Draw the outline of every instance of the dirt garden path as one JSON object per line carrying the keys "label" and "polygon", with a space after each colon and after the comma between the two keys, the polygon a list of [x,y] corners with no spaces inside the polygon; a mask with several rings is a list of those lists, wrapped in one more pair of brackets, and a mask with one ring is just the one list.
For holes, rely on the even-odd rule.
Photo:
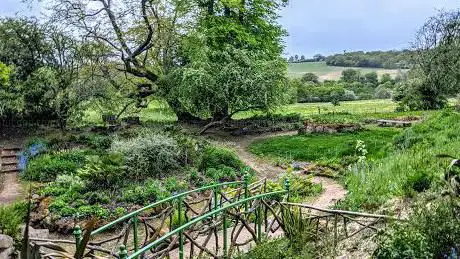
{"label": "dirt garden path", "polygon": [[[249,166],[258,172],[260,178],[276,179],[279,175],[284,172],[284,169],[273,165],[261,159],[250,153],[248,149],[251,143],[257,140],[279,136],[287,136],[296,135],[298,131],[289,131],[291,132],[273,133],[254,136],[230,136],[214,135],[213,140],[219,143],[232,148],[236,150],[237,154],[242,162]],[[329,178],[314,176],[313,182],[322,184],[323,190],[320,196],[316,197],[313,201],[307,204],[315,207],[326,208],[333,206],[337,201],[345,197],[346,191],[341,185],[334,180]],[[252,238],[251,234],[244,228],[238,238],[241,244]],[[212,251],[216,251],[215,242],[215,237],[212,237],[206,248]],[[171,251],[169,255],[171,259],[179,259],[179,252],[177,248],[173,251]],[[190,252],[191,246],[190,242],[186,242],[184,246],[184,255],[188,256]],[[269,235],[272,239],[283,235],[283,232],[280,228],[279,230]],[[246,252],[251,249],[251,245],[246,245],[240,248],[239,252]],[[223,235],[220,231],[217,236],[219,245],[223,243]],[[200,244],[204,243],[207,237],[203,236],[195,240]],[[227,232],[231,233],[232,229],[230,227]],[[230,237],[228,237],[228,243],[231,243]]]}
{"label": "dirt garden path", "polygon": [[[251,153],[248,149],[251,143],[258,140],[279,136],[292,136],[297,134],[297,131],[287,131],[289,132],[273,133],[269,133],[256,136],[244,135],[246,136],[218,136],[216,140],[223,144],[231,147],[236,150],[238,156],[243,162],[258,172],[261,178],[276,179],[279,175],[285,171],[285,170],[279,167],[275,166]],[[346,191],[338,182],[330,178],[315,176],[313,182],[322,184],[323,192],[310,203],[311,206],[322,208],[327,208],[333,206],[337,201],[342,199],[345,197]]]}

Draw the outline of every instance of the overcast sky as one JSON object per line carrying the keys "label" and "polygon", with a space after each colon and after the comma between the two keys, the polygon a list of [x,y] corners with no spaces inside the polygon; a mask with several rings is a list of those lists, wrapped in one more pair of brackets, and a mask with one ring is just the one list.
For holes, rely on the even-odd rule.
{"label": "overcast sky", "polygon": [[[286,55],[301,54],[311,56],[317,53],[328,54],[356,50],[382,50],[408,48],[410,42],[413,38],[416,31],[424,22],[427,18],[435,14],[442,9],[448,10],[460,8],[460,1],[456,0],[290,0],[290,4],[282,12],[281,24],[287,29],[290,35],[286,40]],[[17,13],[22,15],[39,14],[39,8],[35,7],[33,11],[18,0],[0,0],[0,16],[11,16]]]}

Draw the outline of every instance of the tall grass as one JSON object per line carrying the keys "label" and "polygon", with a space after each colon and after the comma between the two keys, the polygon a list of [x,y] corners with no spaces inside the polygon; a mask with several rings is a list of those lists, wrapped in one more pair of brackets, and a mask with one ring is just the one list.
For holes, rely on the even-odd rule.
{"label": "tall grass", "polygon": [[460,135],[457,131],[460,127],[460,114],[452,111],[445,111],[433,116],[426,121],[407,130],[395,139],[395,145],[399,147],[394,153],[364,167],[352,168],[346,176],[346,184],[348,191],[346,200],[340,205],[344,208],[355,210],[361,209],[370,210],[375,209],[391,198],[397,196],[412,196],[418,192],[435,187],[440,180],[449,161],[438,158],[435,155],[446,154],[456,156],[460,155]]}

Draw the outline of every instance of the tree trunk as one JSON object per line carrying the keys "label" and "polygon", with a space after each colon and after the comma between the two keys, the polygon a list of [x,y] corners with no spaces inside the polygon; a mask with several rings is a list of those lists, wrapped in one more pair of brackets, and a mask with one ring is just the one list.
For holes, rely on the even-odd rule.
{"label": "tree trunk", "polygon": [[169,99],[171,100],[166,100],[171,109],[173,110],[176,115],[178,119],[178,122],[189,123],[198,123],[203,121],[202,119],[196,116],[189,112],[183,110],[178,100],[174,99]]}

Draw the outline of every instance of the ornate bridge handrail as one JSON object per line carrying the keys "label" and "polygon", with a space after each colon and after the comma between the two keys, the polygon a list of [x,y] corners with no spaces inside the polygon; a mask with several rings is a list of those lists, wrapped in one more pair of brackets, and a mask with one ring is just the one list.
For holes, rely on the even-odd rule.
{"label": "ornate bridge handrail", "polygon": [[205,191],[223,187],[226,186],[232,186],[242,184],[245,182],[243,181],[235,181],[233,182],[228,182],[211,185],[188,191],[166,198],[139,209],[119,218],[118,219],[107,224],[91,232],[91,236],[96,235],[112,227],[117,224],[121,223],[131,218],[136,217],[142,212],[153,208],[165,203],[181,198],[193,193]]}
{"label": "ornate bridge handrail", "polygon": [[154,248],[163,242],[175,235],[180,235],[184,231],[203,220],[205,220],[225,211],[255,200],[262,200],[268,197],[278,195],[282,195],[290,192],[287,190],[283,190],[281,191],[277,191],[256,195],[248,198],[242,199],[232,203],[223,206],[193,219],[170,232],[164,235],[160,238],[149,244],[145,246],[128,257],[128,259],[137,258],[147,252],[151,249]]}

